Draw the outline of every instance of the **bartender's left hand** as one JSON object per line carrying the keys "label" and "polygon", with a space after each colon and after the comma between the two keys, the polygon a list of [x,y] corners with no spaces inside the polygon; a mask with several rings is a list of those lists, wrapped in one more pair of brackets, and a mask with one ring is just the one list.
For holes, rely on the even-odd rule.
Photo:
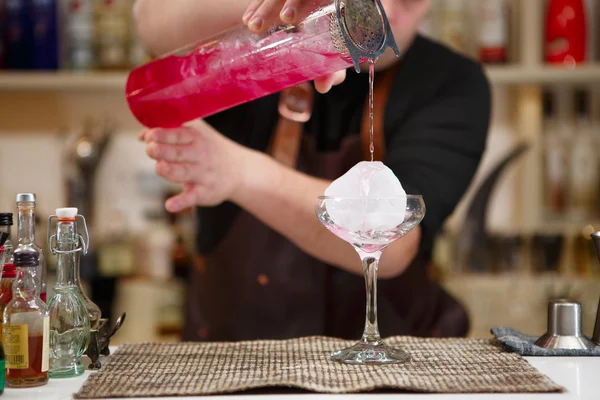
{"label": "bartender's left hand", "polygon": [[169,212],[177,212],[193,206],[212,206],[217,205],[232,197],[240,181],[246,156],[251,151],[222,135],[201,119],[182,127],[167,129],[158,128],[144,131],[138,137],[146,143],[146,152],[152,159],[156,160],[156,173],[169,181],[183,185],[183,192],[168,199],[165,205]]}
{"label": "bartender's left hand", "polygon": [[[243,23],[253,32],[260,33],[265,31],[279,20],[284,23],[289,24],[297,23],[305,17],[309,5],[313,4],[315,0],[252,0],[249,4],[242,19]],[[334,86],[341,84],[346,79],[346,70],[342,69],[331,74],[316,78],[314,81],[315,88],[318,92],[323,94],[328,92]],[[328,2],[324,0],[317,0],[324,4]]]}

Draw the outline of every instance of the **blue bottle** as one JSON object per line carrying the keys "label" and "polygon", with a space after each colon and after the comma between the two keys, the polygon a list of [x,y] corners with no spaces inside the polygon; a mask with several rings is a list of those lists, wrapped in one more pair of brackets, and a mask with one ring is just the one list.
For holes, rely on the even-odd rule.
{"label": "blue bottle", "polygon": [[31,14],[28,5],[28,0],[5,0],[5,46],[4,46],[6,65],[7,69],[30,69],[32,66],[33,40],[33,34]]}
{"label": "blue bottle", "polygon": [[43,70],[53,70],[58,69],[59,61],[58,29],[57,24],[57,16],[58,10],[56,0],[30,0],[30,9],[33,33],[32,64],[32,69]]}

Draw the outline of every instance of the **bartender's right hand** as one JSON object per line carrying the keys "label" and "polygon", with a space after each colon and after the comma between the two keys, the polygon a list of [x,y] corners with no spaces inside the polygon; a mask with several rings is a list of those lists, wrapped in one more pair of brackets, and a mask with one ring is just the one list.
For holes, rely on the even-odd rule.
{"label": "bartender's right hand", "polygon": [[156,173],[170,182],[181,184],[183,191],[167,200],[165,205],[169,212],[179,212],[192,206],[215,206],[227,200],[234,200],[236,193],[245,183],[250,171],[252,171],[258,153],[239,144],[219,133],[203,120],[194,120],[179,128],[157,128],[144,131],[137,137],[145,143],[148,156],[156,161]]}
{"label": "bartender's right hand", "polygon": [[[306,15],[307,9],[307,5],[314,5],[316,0],[252,0],[245,12],[242,19],[251,31],[257,33],[261,33],[276,23],[278,19],[287,24],[293,24],[302,20]],[[316,90],[322,93],[328,92],[333,86],[341,83],[345,80],[346,74],[346,70],[341,70],[314,80]],[[317,0],[327,4],[326,0]]]}

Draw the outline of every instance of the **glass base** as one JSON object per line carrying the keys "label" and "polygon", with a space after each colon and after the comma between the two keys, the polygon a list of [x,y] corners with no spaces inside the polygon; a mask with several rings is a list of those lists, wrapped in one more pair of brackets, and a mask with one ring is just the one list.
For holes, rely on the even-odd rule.
{"label": "glass base", "polygon": [[371,343],[363,342],[359,342],[352,346],[335,352],[331,354],[331,360],[349,364],[377,364],[404,363],[410,361],[411,358],[409,354],[403,350],[390,347],[381,341]]}
{"label": "glass base", "polygon": [[49,373],[49,377],[54,379],[59,378],[69,378],[79,376],[84,373],[84,368],[80,360],[74,361],[69,365],[64,366],[60,367],[51,367]]}
{"label": "glass base", "polygon": [[18,388],[35,387],[44,385],[48,383],[48,375],[44,374],[43,375],[39,375],[35,377],[25,378],[7,378],[4,384],[8,387],[14,388]]}

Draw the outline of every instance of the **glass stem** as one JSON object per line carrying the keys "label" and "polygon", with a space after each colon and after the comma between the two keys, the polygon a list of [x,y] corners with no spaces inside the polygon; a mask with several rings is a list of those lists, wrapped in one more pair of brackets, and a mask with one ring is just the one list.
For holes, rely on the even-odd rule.
{"label": "glass stem", "polygon": [[381,255],[381,251],[370,253],[359,251],[359,255],[361,256],[365,279],[366,291],[366,319],[364,332],[362,338],[362,342],[372,344],[381,340],[381,339],[378,327],[377,314],[377,277],[378,263]]}

